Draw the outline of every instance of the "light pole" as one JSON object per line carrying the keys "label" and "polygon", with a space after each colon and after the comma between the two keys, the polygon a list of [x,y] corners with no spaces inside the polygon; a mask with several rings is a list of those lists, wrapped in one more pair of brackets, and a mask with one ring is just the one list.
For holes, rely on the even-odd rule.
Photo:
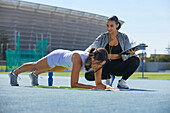
{"label": "light pole", "polygon": [[142,50],[142,78],[144,78],[144,50]]}
{"label": "light pole", "polygon": [[142,77],[139,78],[146,79],[149,77],[144,77],[144,70],[145,72],[144,67],[145,63],[144,58],[145,51],[147,46],[145,45],[147,44],[143,44],[143,43],[139,45],[143,46],[145,47],[141,48],[142,52]]}

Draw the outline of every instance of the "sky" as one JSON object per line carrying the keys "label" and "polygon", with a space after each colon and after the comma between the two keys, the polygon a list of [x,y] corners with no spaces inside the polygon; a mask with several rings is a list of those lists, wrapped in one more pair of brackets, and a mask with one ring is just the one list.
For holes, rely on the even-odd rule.
{"label": "sky", "polygon": [[[130,40],[136,43],[134,46],[140,44],[140,43],[144,43],[148,45],[148,47],[146,50],[147,56],[150,56],[150,54],[167,54],[166,48],[170,47],[170,0],[21,0],[24,1],[31,2],[48,5],[58,7],[62,7],[64,8],[77,10],[101,15],[109,17],[113,15],[116,15],[119,19],[124,21],[126,23],[124,23],[119,31],[124,33],[127,34]],[[141,51],[136,52],[141,54]]]}

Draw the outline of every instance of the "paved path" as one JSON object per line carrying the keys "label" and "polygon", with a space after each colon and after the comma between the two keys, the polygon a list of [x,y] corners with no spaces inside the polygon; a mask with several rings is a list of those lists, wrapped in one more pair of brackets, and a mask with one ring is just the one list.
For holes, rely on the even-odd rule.
{"label": "paved path", "polygon": [[[136,79],[129,79],[127,82],[129,87],[136,90],[128,91],[96,91],[80,90],[58,89],[53,89],[35,88],[23,87],[26,86],[30,86],[30,80],[28,75],[20,75],[21,79],[19,82],[21,86],[17,87],[13,87],[9,85],[9,80],[8,76],[4,74],[0,74],[0,113],[170,113],[170,80],[158,80]],[[54,85],[59,86],[70,86],[70,77],[54,76]],[[44,78],[39,78],[39,83],[42,85],[47,85],[47,76],[40,76]],[[80,83],[90,84],[94,85],[94,82],[90,82],[86,81],[83,77],[80,77]],[[112,87],[116,87],[118,79],[116,79]]]}

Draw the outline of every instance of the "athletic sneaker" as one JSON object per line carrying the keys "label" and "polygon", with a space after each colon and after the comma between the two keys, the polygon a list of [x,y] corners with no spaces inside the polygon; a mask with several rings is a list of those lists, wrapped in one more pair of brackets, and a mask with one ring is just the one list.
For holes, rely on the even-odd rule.
{"label": "athletic sneaker", "polygon": [[111,86],[111,77],[110,79],[106,79],[106,84]]}
{"label": "athletic sneaker", "polygon": [[32,80],[31,84],[33,85],[31,86],[38,86],[39,85],[38,82],[38,76],[36,76],[32,71],[29,75],[30,79]]}
{"label": "athletic sneaker", "polygon": [[110,75],[106,80],[106,84],[111,86],[112,87],[115,77],[114,75]]}
{"label": "athletic sneaker", "polygon": [[10,82],[11,86],[19,86],[18,82],[17,81],[18,76],[17,76],[13,74],[13,71],[9,73]]}
{"label": "athletic sneaker", "polygon": [[119,80],[117,88],[122,89],[129,89],[129,88],[126,84],[125,80],[121,79],[122,80]]}

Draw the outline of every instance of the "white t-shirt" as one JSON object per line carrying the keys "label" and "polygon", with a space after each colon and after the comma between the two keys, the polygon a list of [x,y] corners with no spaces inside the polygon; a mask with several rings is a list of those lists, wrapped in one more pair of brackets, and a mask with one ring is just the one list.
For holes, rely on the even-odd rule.
{"label": "white t-shirt", "polygon": [[85,67],[84,67],[86,59],[87,59],[88,53],[88,52],[78,50],[72,51],[60,49],[58,49],[51,52],[51,53],[47,55],[47,59],[48,65],[52,68],[56,66],[60,66],[64,67],[68,69],[72,68],[73,64],[71,60],[71,58],[74,53],[78,53],[81,57],[83,64],[81,70],[81,71],[85,71]]}

